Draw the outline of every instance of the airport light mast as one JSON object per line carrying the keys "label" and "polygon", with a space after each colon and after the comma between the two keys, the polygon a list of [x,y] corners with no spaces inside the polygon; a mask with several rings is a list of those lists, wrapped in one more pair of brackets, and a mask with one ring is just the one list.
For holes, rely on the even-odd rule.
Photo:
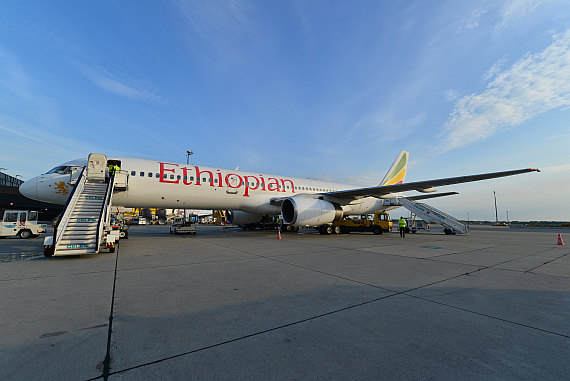
{"label": "airport light mast", "polygon": [[[192,154],[193,156],[193,151],[189,150],[188,149],[186,154],[187,156],[187,165],[189,165],[189,158]],[[184,223],[188,222],[187,221],[187,210],[188,209],[184,208]]]}
{"label": "airport light mast", "polygon": [[497,194],[496,196],[495,191],[493,191],[493,196],[495,199],[495,223],[497,227],[499,224],[499,214],[497,212]]}

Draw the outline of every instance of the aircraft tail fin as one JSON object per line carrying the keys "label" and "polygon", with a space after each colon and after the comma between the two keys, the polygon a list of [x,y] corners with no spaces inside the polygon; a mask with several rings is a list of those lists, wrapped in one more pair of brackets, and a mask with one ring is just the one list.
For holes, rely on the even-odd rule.
{"label": "aircraft tail fin", "polygon": [[402,184],[405,180],[406,171],[409,157],[409,152],[405,151],[401,151],[397,157],[388,171],[381,182],[379,186],[393,185],[398,184]]}

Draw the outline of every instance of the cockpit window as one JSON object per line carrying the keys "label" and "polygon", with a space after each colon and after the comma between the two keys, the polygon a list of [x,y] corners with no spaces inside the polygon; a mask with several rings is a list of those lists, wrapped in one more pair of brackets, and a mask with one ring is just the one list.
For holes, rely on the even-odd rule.
{"label": "cockpit window", "polygon": [[58,166],[46,173],[49,174],[55,173],[59,174],[69,174],[71,171],[71,167],[69,166]]}

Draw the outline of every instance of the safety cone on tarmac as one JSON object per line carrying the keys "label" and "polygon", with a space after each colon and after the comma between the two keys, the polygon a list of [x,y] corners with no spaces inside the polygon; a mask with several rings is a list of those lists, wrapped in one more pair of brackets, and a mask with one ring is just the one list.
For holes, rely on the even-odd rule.
{"label": "safety cone on tarmac", "polygon": [[222,224],[222,232],[225,232],[225,224]]}
{"label": "safety cone on tarmac", "polygon": [[560,233],[558,233],[558,238],[557,245],[566,245],[563,242],[562,238]]}
{"label": "safety cone on tarmac", "polygon": [[278,239],[281,240],[282,239],[281,234],[281,229],[278,229]]}

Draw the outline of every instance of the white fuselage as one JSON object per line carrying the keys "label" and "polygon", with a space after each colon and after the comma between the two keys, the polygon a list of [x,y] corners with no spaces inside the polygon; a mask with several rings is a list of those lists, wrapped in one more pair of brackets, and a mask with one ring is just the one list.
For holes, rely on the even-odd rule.
{"label": "white fuselage", "polygon": [[[173,163],[131,158],[108,158],[120,162],[121,172],[128,174],[128,190],[113,192],[112,205],[128,207],[186,208],[220,210],[238,210],[258,214],[279,214],[281,210],[280,206],[269,203],[273,199],[291,197],[301,194],[306,197],[313,197],[326,192],[355,189],[360,186],[314,180],[200,166],[201,165]],[[76,163],[74,171],[66,174],[48,173],[29,180],[21,186],[20,191],[28,197],[43,201],[61,204],[65,204],[71,188],[68,183],[81,167]],[[342,207],[346,214],[365,214],[388,208],[383,206],[382,198],[365,197],[357,199]]]}

